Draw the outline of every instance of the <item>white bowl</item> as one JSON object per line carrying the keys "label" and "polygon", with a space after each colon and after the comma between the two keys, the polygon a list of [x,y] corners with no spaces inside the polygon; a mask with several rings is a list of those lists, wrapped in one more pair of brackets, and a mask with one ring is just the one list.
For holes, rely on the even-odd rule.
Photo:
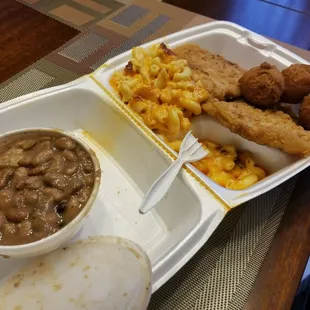
{"label": "white bowl", "polygon": [[90,156],[94,167],[95,175],[94,183],[92,192],[86,204],[80,212],[72,221],[55,233],[43,239],[30,243],[19,245],[6,246],[0,245],[0,255],[7,258],[22,258],[33,257],[51,252],[60,247],[70,240],[79,231],[88,215],[98,192],[101,178],[101,171],[98,159],[93,151],[82,141],[73,135],[59,129],[41,128],[32,128],[30,129],[25,129],[14,131],[12,131],[0,136],[0,144],[6,139],[10,139],[14,136],[18,137],[18,136],[22,135],[24,136],[36,132],[61,135],[69,137],[78,143]]}

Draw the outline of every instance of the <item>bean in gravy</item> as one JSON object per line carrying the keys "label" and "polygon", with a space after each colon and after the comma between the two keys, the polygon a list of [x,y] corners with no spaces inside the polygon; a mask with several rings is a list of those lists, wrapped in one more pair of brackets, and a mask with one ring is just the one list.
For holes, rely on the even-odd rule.
{"label": "bean in gravy", "polygon": [[8,140],[4,145],[0,145],[0,245],[15,245],[29,243],[46,237],[56,232],[75,218],[90,197],[94,183],[94,168],[90,157],[84,149],[73,140],[65,136],[54,134],[41,134],[25,135],[25,138],[19,137],[19,139]]}

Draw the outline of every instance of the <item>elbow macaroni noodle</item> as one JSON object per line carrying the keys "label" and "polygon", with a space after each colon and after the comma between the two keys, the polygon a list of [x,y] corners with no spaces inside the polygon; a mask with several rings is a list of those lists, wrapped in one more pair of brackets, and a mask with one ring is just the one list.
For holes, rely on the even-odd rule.
{"label": "elbow macaroni noodle", "polygon": [[[174,149],[178,151],[182,140],[191,127],[191,117],[202,113],[201,104],[208,99],[209,95],[200,81],[196,82],[192,81],[192,72],[185,59],[179,59],[162,43],[146,49],[139,47],[133,48],[132,57],[122,72],[114,72],[110,80],[110,84],[117,92],[122,100],[141,118],[144,123]],[[265,171],[257,166],[250,154],[245,152],[237,154],[236,149],[232,146],[222,146],[203,140],[202,144],[210,150],[210,154],[204,159],[193,164],[200,170],[220,185],[232,189],[239,190],[250,186],[265,177]]]}
{"label": "elbow macaroni noodle", "polygon": [[201,104],[207,99],[209,95],[200,82],[195,83],[191,78],[192,73],[185,60],[179,59],[163,44],[159,45],[155,45],[148,49],[144,49],[137,47],[132,50],[132,59],[125,68],[123,72],[116,72],[112,77],[110,81],[113,88],[117,90],[122,100],[127,103],[130,108],[138,114],[146,125],[159,135],[165,138],[166,142],[172,142],[181,141],[190,128],[191,124],[189,118],[192,114],[197,115],[202,113]]}
{"label": "elbow macaroni noodle", "polygon": [[264,170],[256,166],[251,154],[248,152],[238,152],[234,146],[230,145],[221,146],[215,143],[207,141],[201,141],[202,143],[210,152],[207,157],[197,162],[193,163],[195,167],[208,176],[217,183],[229,189],[238,190],[244,189],[254,184],[265,177],[266,175]]}

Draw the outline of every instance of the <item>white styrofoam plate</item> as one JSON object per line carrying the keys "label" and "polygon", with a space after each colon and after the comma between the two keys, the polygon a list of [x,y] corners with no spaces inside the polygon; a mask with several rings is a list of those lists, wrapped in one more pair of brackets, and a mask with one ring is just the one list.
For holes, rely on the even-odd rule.
{"label": "white styrofoam plate", "polygon": [[[172,48],[188,43],[194,43],[212,52],[220,55],[246,69],[256,66],[265,61],[277,66],[281,70],[293,63],[309,63],[303,59],[269,40],[238,25],[227,22],[211,22],[206,24],[178,32],[145,44],[141,47],[148,47],[154,44],[163,42]],[[235,207],[266,192],[284,182],[310,165],[310,158],[300,158],[284,153],[279,150],[251,142],[231,132],[205,114],[192,118],[193,130],[197,137],[222,144],[227,143],[235,145],[238,149],[251,151],[257,163],[266,169],[269,174],[267,178],[244,190],[229,190],[217,184],[189,163],[186,168],[190,170],[207,186],[208,190],[222,198],[229,207]],[[102,85],[103,89],[116,104],[123,105],[128,115],[137,119],[140,126],[144,126],[148,136],[155,143],[159,143],[159,138],[140,121],[121,101],[108,82],[114,72],[123,69],[131,57],[131,51],[128,51],[109,60],[94,73],[93,77]],[[175,152],[166,144],[162,149],[166,154]]]}

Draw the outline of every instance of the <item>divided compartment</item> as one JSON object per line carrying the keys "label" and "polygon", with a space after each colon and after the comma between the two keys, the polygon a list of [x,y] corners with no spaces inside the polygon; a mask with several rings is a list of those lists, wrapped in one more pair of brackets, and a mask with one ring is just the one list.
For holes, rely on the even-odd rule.
{"label": "divided compartment", "polygon": [[[247,69],[256,66],[265,61],[277,66],[281,70],[293,63],[308,63],[305,60],[261,36],[233,23],[225,22],[211,22],[206,24],[178,32],[142,45],[146,48],[154,44],[163,42],[172,48],[188,43],[194,43],[214,53],[221,55],[230,61],[234,62]],[[206,114],[197,116],[193,117],[192,121],[194,134],[199,138],[209,140],[221,144],[232,144],[239,150],[247,150],[253,153],[254,158],[257,164],[267,170],[268,177],[246,189],[238,191],[227,189],[215,183],[192,165],[188,163],[187,168],[196,174],[209,188],[213,192],[223,199],[231,207],[235,207],[274,188],[310,165],[310,158],[301,158],[287,154],[279,150],[251,142],[232,132],[222,126]],[[131,56],[131,50],[111,59],[95,72],[94,77],[114,100],[123,105],[129,115],[134,115],[119,98],[108,82],[111,76],[115,71],[122,70],[127,63]],[[160,139],[148,129],[147,129],[149,135],[154,142]],[[166,145],[166,151],[176,154],[170,147]],[[138,120],[141,126],[145,126]]]}
{"label": "divided compartment", "polygon": [[[145,215],[139,214],[139,207],[144,196],[153,182],[171,163],[171,158],[166,155],[145,136],[142,129],[118,109],[91,78],[85,77],[66,85],[41,91],[15,99],[1,105],[0,110],[0,134],[25,128],[59,128],[77,136],[94,150],[99,160],[102,172],[101,182],[97,198],[84,225],[75,239],[82,239],[96,235],[114,235],[130,239],[144,248],[151,260],[153,269],[153,292],[165,282],[188,261],[212,233],[223,218],[226,212],[222,204],[214,197],[204,191],[202,186],[197,183],[187,172],[183,171],[176,180],[166,196],[155,209]],[[0,259],[1,264],[0,279],[5,276],[23,261]]]}

